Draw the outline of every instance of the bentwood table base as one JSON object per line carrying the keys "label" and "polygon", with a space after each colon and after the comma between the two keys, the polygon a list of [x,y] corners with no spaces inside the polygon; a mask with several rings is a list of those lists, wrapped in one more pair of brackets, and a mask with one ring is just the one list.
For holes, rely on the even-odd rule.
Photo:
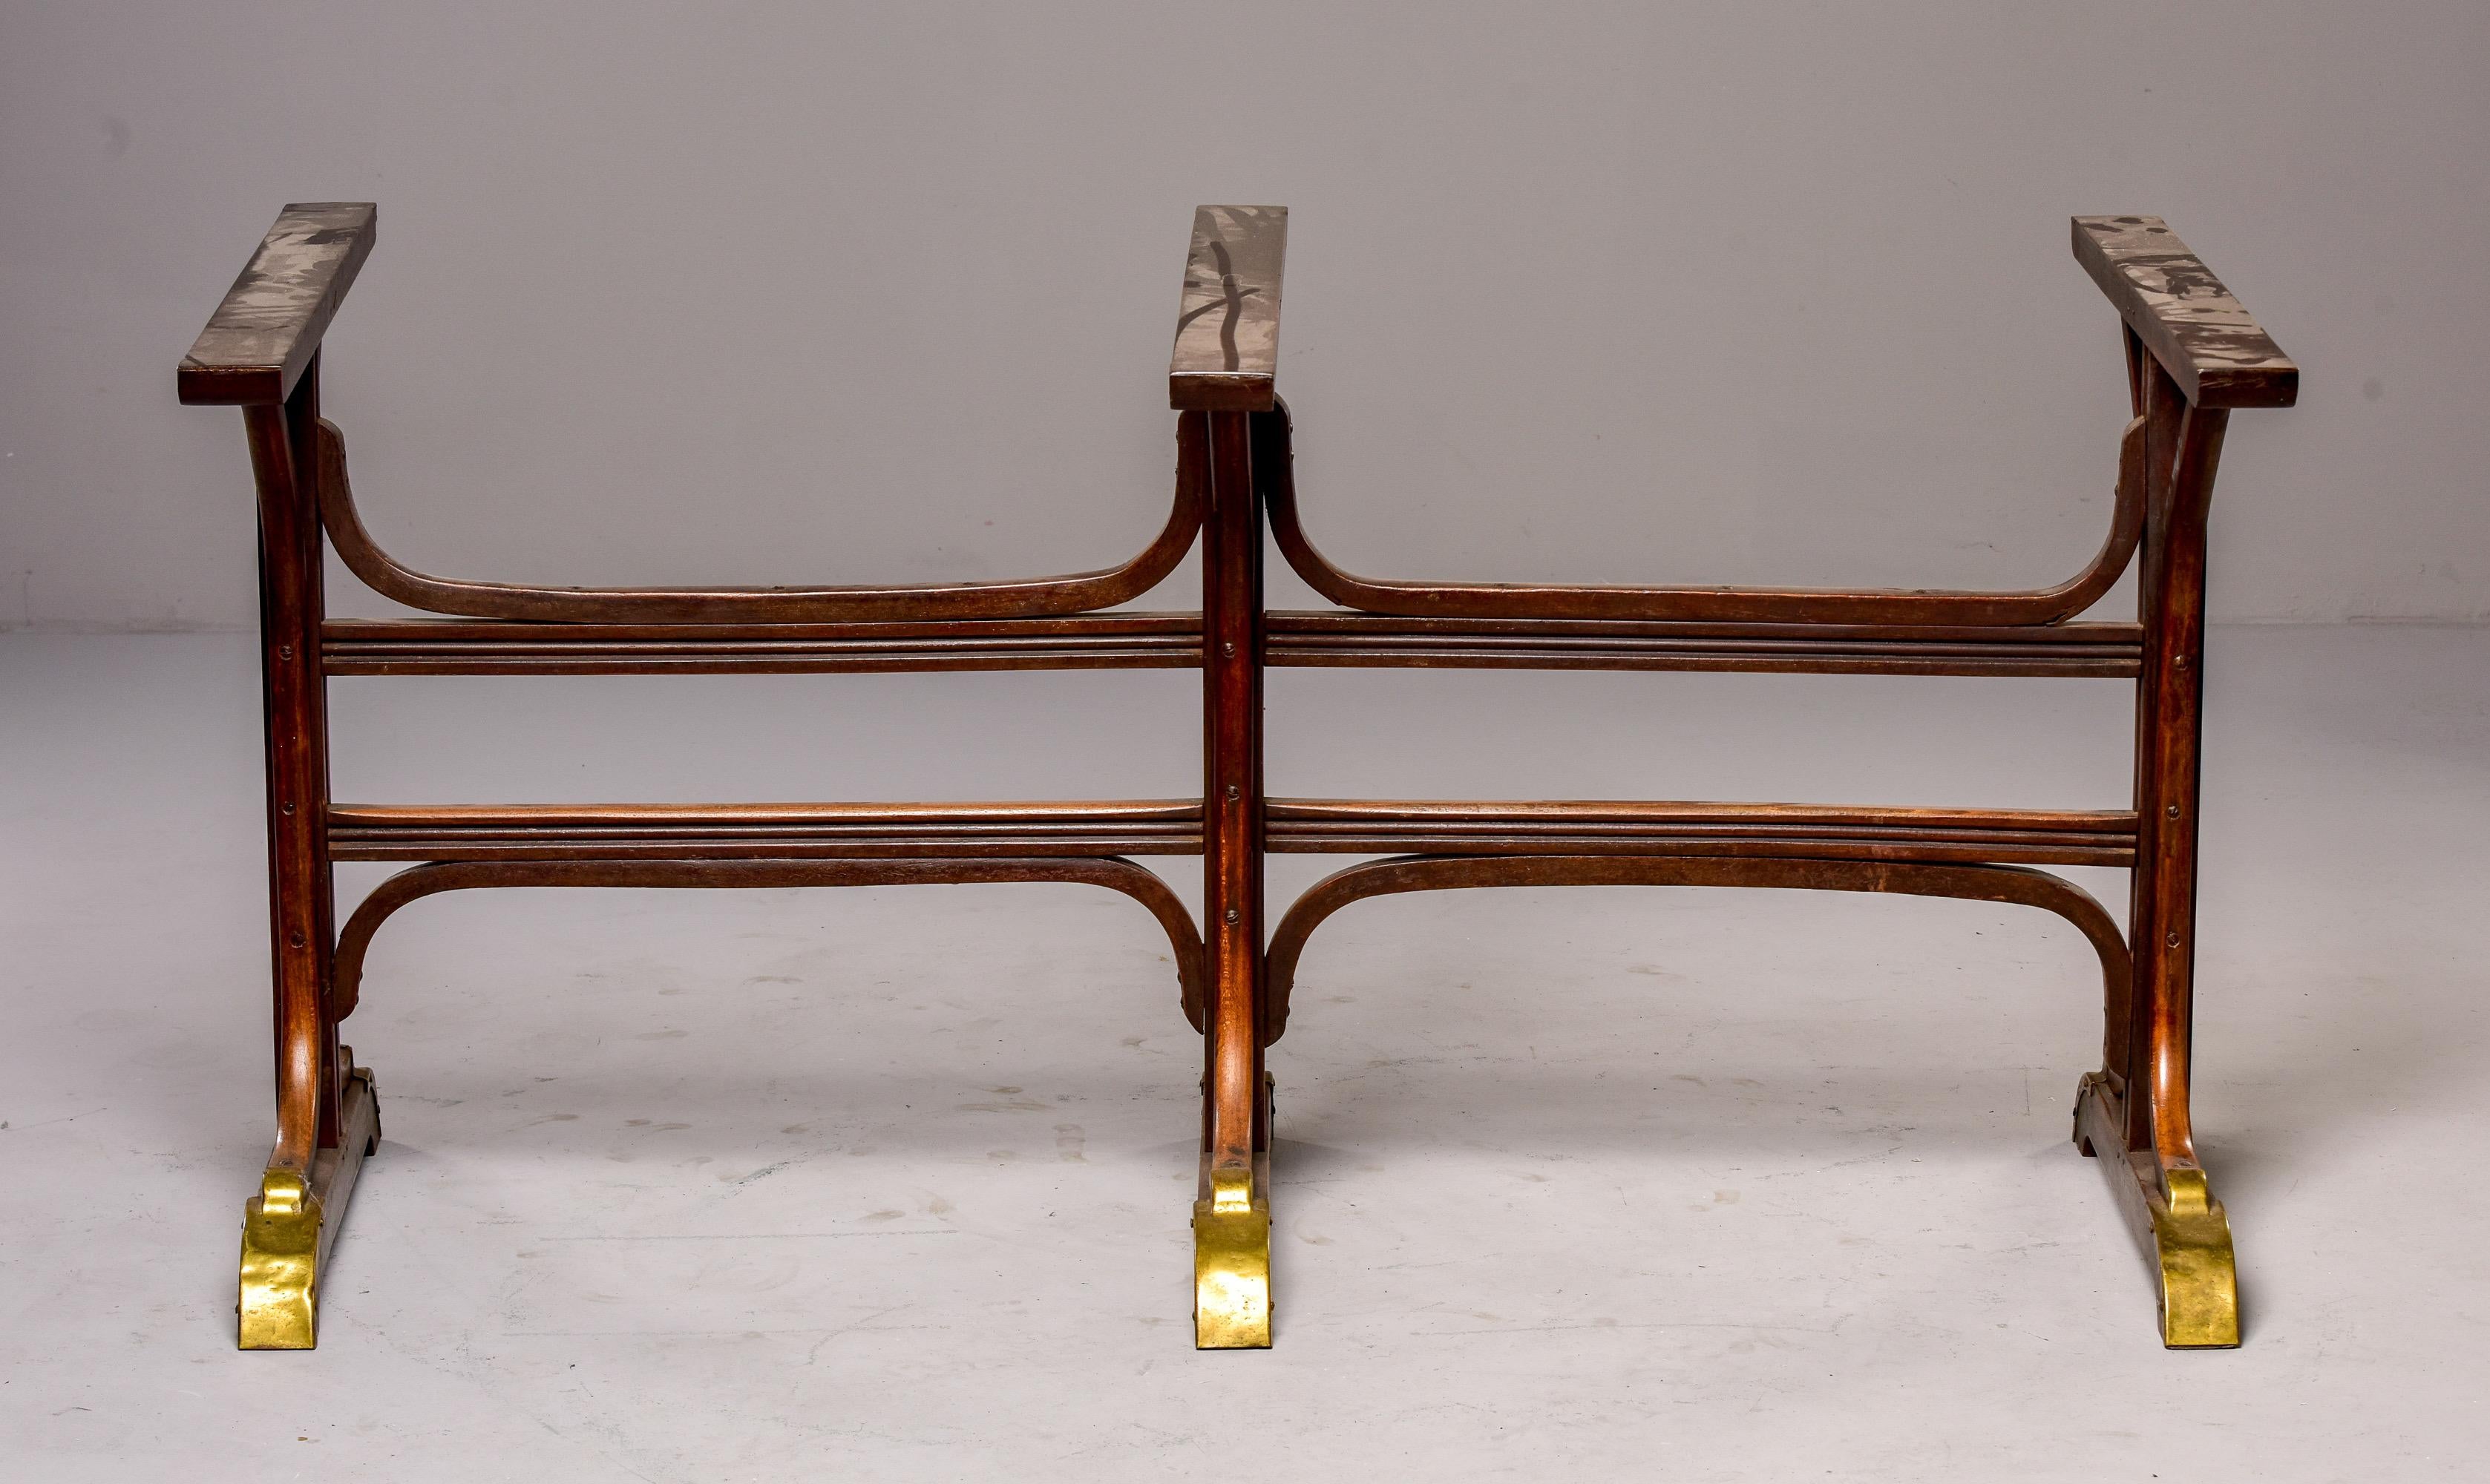
{"label": "bentwood table base", "polygon": [[[2236,1283],[2228,1221],[2196,1158],[2188,1116],[2207,508],[2230,409],[2291,405],[2298,371],[2200,262],[2155,217],[2077,217],[2074,252],[2121,312],[2133,416],[2120,442],[2112,526],[2096,560],[2062,585],[2026,592],[1477,585],[1359,578],[1325,561],[1300,524],[1288,412],[1275,396],[1285,210],[1205,206],[1197,214],[1170,378],[1178,446],[1173,508],[1159,537],[1123,565],[1059,578],[893,587],[552,588],[435,577],[404,566],[375,543],[356,510],[341,432],[319,415],[319,340],[375,241],[371,204],[288,206],[180,368],[182,400],[243,407],[258,490],[275,1014],[276,1141],[243,1229],[239,1333],[245,1349],[311,1347],[322,1268],[379,1125],[372,1076],[340,1042],[373,932],[399,907],[438,892],[502,886],[722,888],[1023,881],[1082,881],[1133,897],[1170,937],[1183,1013],[1204,1039],[1202,1146],[1195,1213],[1196,1343],[1206,1349],[1270,1344],[1270,1045],[1285,1031],[1295,967],[1315,928],[1360,898],[1413,891],[1561,884],[1710,885],[1883,892],[2021,903],[2065,917],[2095,946],[2104,978],[2104,1064],[2077,1091],[2075,1140],[2099,1156],[2157,1261],[2164,1343],[2181,1348],[2238,1344]],[[2121,677],[2138,684],[2132,809],[2021,811],[1661,802],[1274,800],[1263,791],[1261,683],[1268,667],[1289,665]],[[845,672],[1198,667],[1203,676],[1203,793],[1197,799],[1024,803],[410,806],[342,804],[330,796],[325,681],[329,675]],[[1261,866],[1269,851],[1369,855],[1312,888],[1266,932]],[[372,589],[444,620],[332,620],[322,591],[324,545]],[[1199,613],[1107,613],[1165,579],[1199,539],[1204,557]],[[1265,528],[1285,559],[1340,612],[1269,612],[1260,585]],[[2124,866],[2133,882],[2126,934],[2091,896],[2040,866]],[[331,870],[335,861],[411,862],[336,927]],[[1202,930],[1164,881],[1127,857],[1194,854],[1205,860]],[[2078,620],[2141,556],[2137,620]]]}

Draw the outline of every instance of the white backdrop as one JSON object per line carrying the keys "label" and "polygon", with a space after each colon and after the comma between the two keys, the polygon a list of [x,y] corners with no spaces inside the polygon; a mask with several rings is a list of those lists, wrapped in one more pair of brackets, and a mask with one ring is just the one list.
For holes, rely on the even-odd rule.
{"label": "white backdrop", "polygon": [[367,516],[403,558],[462,576],[569,581],[895,582],[1105,566],[1139,549],[1164,514],[1173,453],[1163,377],[1191,208],[1199,201],[1280,202],[1294,211],[1280,379],[1300,418],[1300,482],[1315,537],[1350,568],[1411,577],[2006,585],[2061,578],[2099,543],[2124,400],[2113,314],[2068,254],[2070,213],[2163,214],[2304,366],[2301,408],[2236,415],[2216,512],[2216,616],[2280,620],[2490,615],[2490,435],[2478,365],[2490,339],[2490,10],[2472,0],[2355,4],[1067,6],[17,4],[0,13],[0,626],[245,626],[254,614],[247,464],[235,414],[174,404],[173,365],[283,201],[377,199],[382,242],[329,340],[328,411],[347,431]]}

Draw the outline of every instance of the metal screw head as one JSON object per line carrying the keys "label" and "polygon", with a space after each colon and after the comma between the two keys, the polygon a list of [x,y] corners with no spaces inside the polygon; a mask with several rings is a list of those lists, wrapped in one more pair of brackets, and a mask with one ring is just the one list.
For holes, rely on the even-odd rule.
{"label": "metal screw head", "polygon": [[2166,813],[2167,817],[2174,819],[2179,818],[2181,812],[2180,807],[2176,803],[2167,806]]}
{"label": "metal screw head", "polygon": [[305,935],[299,930],[290,934],[289,941],[291,947],[298,949],[304,948],[306,943]]}
{"label": "metal screw head", "polygon": [[279,645],[278,655],[281,660],[292,660],[294,652],[291,645]]}
{"label": "metal screw head", "polygon": [[2168,947],[2177,948],[2181,943],[2181,934],[2175,931],[2167,934],[2165,941]]}
{"label": "metal screw head", "polygon": [[281,813],[285,815],[292,816],[296,812],[296,805],[291,802],[286,802],[281,805]]}
{"label": "metal screw head", "polygon": [[1238,909],[1232,907],[1226,910],[1224,915],[1226,922],[1232,925],[1238,923],[1240,919],[1240,913]]}

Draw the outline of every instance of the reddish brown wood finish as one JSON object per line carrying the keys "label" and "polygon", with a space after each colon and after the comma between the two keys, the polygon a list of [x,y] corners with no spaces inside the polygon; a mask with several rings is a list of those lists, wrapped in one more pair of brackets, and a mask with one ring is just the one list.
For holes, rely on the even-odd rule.
{"label": "reddish brown wood finish", "polygon": [[[1196,668],[1201,664],[1201,616],[1194,613],[1119,613],[1012,619],[754,625],[578,624],[520,621],[331,620],[323,628],[323,660],[331,675],[476,674],[842,673],[1021,670]],[[2135,673],[2131,654],[2124,673]]]}
{"label": "reddish brown wood finish", "polygon": [[1117,567],[1075,575],[998,583],[844,587],[558,588],[440,578],[415,571],[394,559],[368,535],[353,500],[341,431],[326,422],[319,424],[319,485],[323,517],[341,561],[376,592],[416,609],[473,617],[611,625],[903,622],[1070,614],[1110,607],[1140,597],[1170,574],[1191,547],[1202,519],[1201,471],[1182,454],[1199,441],[1181,439],[1173,506],[1161,532],[1141,554]]}
{"label": "reddish brown wood finish", "polygon": [[1192,855],[1203,850],[1202,810],[1196,800],[969,804],[417,806],[338,805],[329,811],[329,843],[336,859],[359,861],[965,859],[1048,856]]}
{"label": "reddish brown wood finish", "polygon": [[1212,1169],[1252,1169],[1262,1078],[1260,1023],[1263,884],[1261,535],[1247,414],[1207,414],[1211,482],[1203,558],[1205,907],[1210,998],[1205,1056],[1208,1105],[1206,1150]]}
{"label": "reddish brown wood finish", "polygon": [[1274,666],[1790,672],[2131,678],[2139,672],[2142,629],[2132,623],[2072,623],[2024,626],[1848,625],[1803,623],[1714,623],[1560,618],[1412,617],[1317,612],[1274,612],[1268,615],[1267,662]]}
{"label": "reddish brown wood finish", "polygon": [[2125,811],[1985,811],[1952,809],[1629,801],[1372,801],[1276,799],[1269,804],[1267,848],[1284,853],[1675,856],[1729,856],[1896,861],[2128,866],[2135,859],[2136,816]]}
{"label": "reddish brown wood finish", "polygon": [[[2140,601],[2146,630],[2145,660],[2138,685],[2135,792],[2139,843],[2129,921],[2137,969],[2124,1077],[2130,1148],[2154,1148],[2165,1169],[2195,1165],[2189,1105],[2206,558],[2206,519],[2228,412],[2188,406],[2172,377],[2156,361],[2147,368],[2144,390],[2155,470]],[[2131,1042],[2136,1028],[2146,1033],[2142,1043]]]}
{"label": "reddish brown wood finish", "polygon": [[870,885],[944,885],[1034,882],[1087,883],[1121,892],[1146,906],[1168,935],[1178,977],[1180,1007],[1195,1030],[1202,1031],[1202,945],[1190,916],[1162,877],[1128,861],[1110,856],[1083,859],[758,861],[468,861],[423,865],[394,874],[365,898],[340,931],[334,968],[334,1014],[341,1021],[357,1007],[365,956],[374,933],[392,914],[415,901],[439,893],[490,887],[758,889]]}
{"label": "reddish brown wood finish", "polygon": [[2114,922],[2090,894],[2057,876],[2017,867],[1794,859],[1631,857],[1589,855],[1490,858],[1460,856],[1404,856],[1353,865],[1327,877],[1297,899],[1275,930],[1268,959],[1266,1040],[1275,1042],[1285,1031],[1297,964],[1313,929],[1343,907],[1365,898],[1409,892],[1482,888],[1602,885],[1695,886],[1831,890],[1954,898],[2024,904],[2055,912],[2081,929],[2100,960],[2106,1004],[2120,1004],[2131,990],[2128,949]]}
{"label": "reddish brown wood finish", "polygon": [[329,800],[325,691],[316,650],[323,602],[320,534],[315,501],[301,472],[310,467],[309,429],[317,414],[318,373],[315,353],[281,404],[250,406],[245,411],[259,499],[261,614],[278,1132],[271,1162],[307,1175],[315,1149],[335,1142],[344,1074],[328,1002],[333,891],[324,821]]}
{"label": "reddish brown wood finish", "polygon": [[1345,572],[1317,552],[1299,521],[1294,486],[1290,414],[1283,401],[1271,413],[1257,414],[1257,467],[1276,543],[1294,570],[1319,594],[1346,608],[1368,614],[1478,619],[1590,619],[1656,623],[1980,627],[2055,624],[2081,613],[2107,592],[2132,558],[2143,523],[2140,429],[2131,423],[2122,442],[2110,531],[2095,559],[2073,578],[2046,589],[2001,593],[1931,590],[1858,590],[1481,584],[1366,579]]}
{"label": "reddish brown wood finish", "polygon": [[[2287,404],[2299,374],[2208,271],[2154,218],[2081,218],[2075,247],[2123,313],[2134,418],[2121,437],[2111,530],[2094,563],[2063,585],[2029,592],[1803,590],[1380,582],[1342,573],[1315,552],[1297,514],[1288,411],[1275,397],[1282,211],[1208,208],[1198,223],[1170,385],[1179,416],[1174,508],[1156,541],[1123,566],[1063,579],[907,587],[575,589],[468,582],[415,573],[373,543],[354,507],[340,433],[319,419],[318,341],[370,246],[374,213],[352,203],[289,208],[181,370],[184,400],[243,403],[259,494],[278,1128],[274,1164],[303,1172],[336,1135],[347,1074],[335,1023],[357,1002],[369,937],[400,906],[439,891],[514,885],[726,887],[1042,880],[1090,882],[1141,899],[1170,934],[1188,1017],[1204,1035],[1203,1168],[1252,1171],[1270,1141],[1263,1046],[1285,1027],[1289,985],[1312,929],[1348,901],[1386,892],[1509,885],[1678,884],[1799,887],[1952,896],[2042,906],[2078,925],[2100,956],[2105,980],[2104,1071],[2087,1085],[2143,1170],[2193,1168],[2188,1109],[2207,510],[2230,406]],[[2138,684],[2132,811],[2000,811],[1769,804],[1265,799],[1261,674],[1271,665],[2109,677]],[[329,799],[325,675],[836,672],[1194,666],[1203,671],[1203,798],[1029,803],[511,806],[339,806]],[[1266,851],[1405,855],[1339,871],[1298,900],[1264,952],[1262,865]],[[323,529],[349,568],[382,593],[458,621],[324,620]],[[1268,614],[1262,606],[1262,505],[1277,545],[1311,585],[1352,612]],[[1201,614],[1103,614],[1169,574],[1201,533],[1204,597]],[[2128,939],[2082,891],[2025,865],[2133,867]],[[374,892],[336,934],[330,905],[333,860],[422,862]],[[1203,855],[1206,935],[1161,882],[1126,855]],[[2110,587],[2141,546],[2138,622],[2068,623]]]}

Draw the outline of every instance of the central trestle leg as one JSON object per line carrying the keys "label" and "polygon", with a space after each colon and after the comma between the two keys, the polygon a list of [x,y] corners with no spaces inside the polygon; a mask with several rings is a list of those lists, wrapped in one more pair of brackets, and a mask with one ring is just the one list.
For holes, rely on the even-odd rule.
{"label": "central trestle leg", "polygon": [[1269,1158],[1262,876],[1263,848],[1261,527],[1253,476],[1252,415],[1242,412],[1187,413],[1181,423],[1193,468],[1206,471],[1209,483],[1203,562],[1205,956],[1205,1099],[1202,1176],[1194,1213],[1197,1347],[1206,1349],[1263,1349],[1271,1344]]}

